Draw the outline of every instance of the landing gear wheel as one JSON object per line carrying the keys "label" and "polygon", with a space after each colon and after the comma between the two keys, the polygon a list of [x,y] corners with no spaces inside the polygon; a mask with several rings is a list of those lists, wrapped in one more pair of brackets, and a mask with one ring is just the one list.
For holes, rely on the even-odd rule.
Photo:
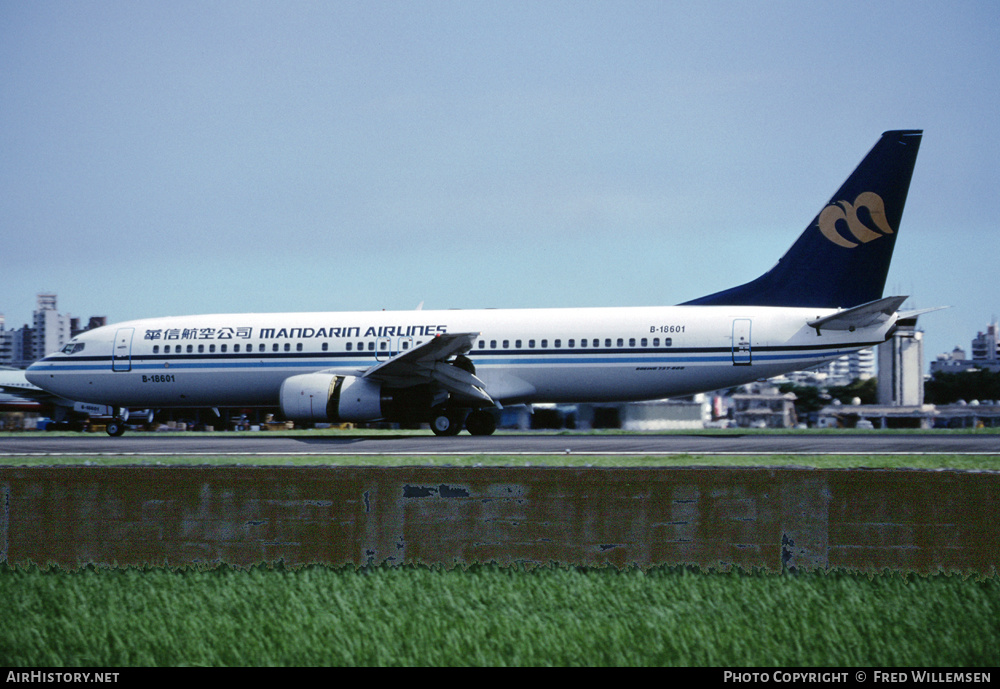
{"label": "landing gear wheel", "polygon": [[125,421],[119,418],[113,418],[106,426],[106,431],[109,436],[116,437],[122,436],[126,430]]}
{"label": "landing gear wheel", "polygon": [[477,410],[470,413],[466,420],[466,428],[473,436],[484,436],[493,434],[497,426],[496,418],[493,414],[485,410]]}
{"label": "landing gear wheel", "polygon": [[462,427],[461,420],[452,413],[441,411],[434,414],[431,419],[430,425],[434,434],[440,436],[453,436],[458,434]]}

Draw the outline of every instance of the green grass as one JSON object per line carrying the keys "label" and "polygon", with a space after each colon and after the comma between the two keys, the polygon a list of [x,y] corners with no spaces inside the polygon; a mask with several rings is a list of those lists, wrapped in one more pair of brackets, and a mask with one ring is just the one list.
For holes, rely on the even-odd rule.
{"label": "green grass", "polygon": [[457,455],[453,456],[359,455],[187,455],[122,455],[76,456],[43,455],[31,457],[0,457],[0,466],[163,466],[337,466],[418,467],[422,466],[491,467],[557,466],[562,467],[680,467],[708,466],[715,467],[760,466],[783,467],[908,469],[1000,470],[1000,455],[939,454],[915,455],[704,455],[699,454],[608,456],[571,453],[555,455]]}
{"label": "green grass", "polygon": [[927,577],[886,573],[875,577],[845,572],[794,574],[700,571],[681,568],[628,569],[504,568],[486,565],[463,570],[419,567],[333,568],[322,567],[189,570],[88,568],[74,571],[0,568],[0,666],[293,665],[508,665],[915,666],[994,666],[1000,662],[1000,578]]}

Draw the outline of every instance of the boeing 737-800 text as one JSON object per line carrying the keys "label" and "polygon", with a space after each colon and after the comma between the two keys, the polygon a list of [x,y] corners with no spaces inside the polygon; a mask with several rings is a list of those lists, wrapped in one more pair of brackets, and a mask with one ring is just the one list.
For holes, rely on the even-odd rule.
{"label": "boeing 737-800 text", "polygon": [[[494,432],[497,407],[515,404],[648,400],[718,389],[812,367],[887,340],[894,329],[904,297],[882,297],[922,132],[887,131],[776,266],[752,282],[675,306],[648,307],[196,315],[130,321],[85,332],[27,369],[28,381],[64,398],[126,409],[133,407],[278,407],[288,419],[307,422],[427,421],[440,436],[458,433],[463,426],[475,435]],[[113,436],[125,430],[122,417],[107,427]]]}

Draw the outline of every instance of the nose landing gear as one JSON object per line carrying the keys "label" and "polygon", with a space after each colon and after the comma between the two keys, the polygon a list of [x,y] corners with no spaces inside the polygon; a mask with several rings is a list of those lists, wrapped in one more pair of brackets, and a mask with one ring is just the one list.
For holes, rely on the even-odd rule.
{"label": "nose landing gear", "polygon": [[123,435],[126,429],[125,420],[119,417],[115,417],[106,424],[106,431],[110,437],[119,437]]}

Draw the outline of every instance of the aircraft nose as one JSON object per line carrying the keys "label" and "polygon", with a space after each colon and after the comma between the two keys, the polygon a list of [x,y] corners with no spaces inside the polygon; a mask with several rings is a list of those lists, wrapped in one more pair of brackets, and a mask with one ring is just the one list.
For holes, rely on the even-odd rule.
{"label": "aircraft nose", "polygon": [[25,371],[25,378],[32,384],[40,388],[51,391],[55,379],[47,371],[49,366],[45,358],[30,365]]}

